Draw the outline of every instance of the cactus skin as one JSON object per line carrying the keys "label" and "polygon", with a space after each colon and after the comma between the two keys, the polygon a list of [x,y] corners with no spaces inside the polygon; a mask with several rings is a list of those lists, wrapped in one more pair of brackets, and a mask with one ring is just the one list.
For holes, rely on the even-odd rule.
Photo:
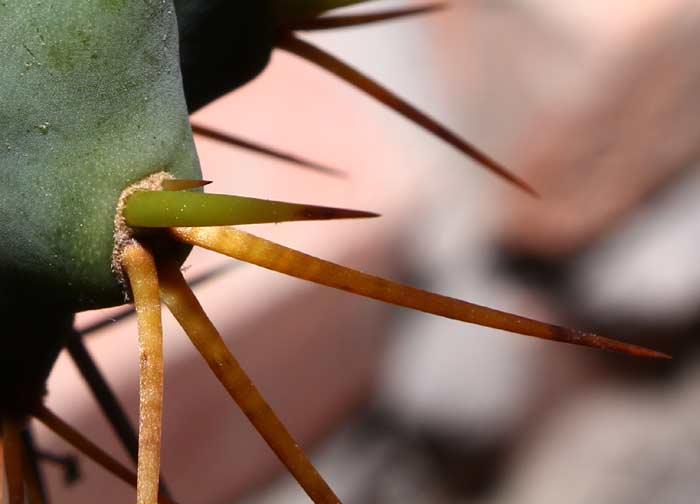
{"label": "cactus skin", "polygon": [[276,37],[276,23],[268,0],[175,0],[180,38],[181,66],[188,109],[192,112],[250,81],[260,74],[268,64]]}
{"label": "cactus skin", "polygon": [[[11,300],[0,309],[3,322],[2,347],[0,354],[0,419],[9,418],[21,419],[38,406],[46,392],[46,382],[54,363],[71,332],[73,321],[73,314],[47,308],[38,313],[29,313],[27,303]],[[26,314],[26,319],[17,315]]]}
{"label": "cactus skin", "polygon": [[180,36],[181,67],[189,112],[193,112],[254,79],[266,68],[280,33],[286,30],[285,25],[297,19],[310,19],[339,7],[361,3],[368,0],[174,0]]}
{"label": "cactus skin", "polygon": [[27,300],[34,306],[72,312],[124,303],[124,291],[111,270],[115,208],[124,187],[160,170],[186,179],[201,178],[190,130],[181,80],[176,19],[171,0],[9,0],[0,3],[0,143],[0,312],[8,312],[12,300]]}

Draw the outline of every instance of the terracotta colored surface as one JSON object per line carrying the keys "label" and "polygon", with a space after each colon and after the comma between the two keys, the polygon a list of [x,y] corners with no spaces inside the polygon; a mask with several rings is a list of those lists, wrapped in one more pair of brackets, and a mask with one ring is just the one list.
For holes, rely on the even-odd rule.
{"label": "terracotta colored surface", "polygon": [[[541,190],[544,197],[542,202],[516,200],[509,208],[504,228],[504,240],[514,249],[545,257],[560,256],[580,250],[619,225],[622,219],[700,157],[700,113],[694,97],[700,83],[700,67],[695,56],[698,39],[697,28],[700,12],[694,2],[654,2],[641,10],[635,3],[623,6],[616,16],[592,5],[583,9],[588,22],[579,22],[579,32],[588,31],[587,47],[582,48],[578,60],[597,59],[587,74],[582,76],[581,94],[569,98],[568,106],[557,106],[560,101],[557,97],[530,127],[531,133],[515,146],[526,177]],[[615,22],[599,27],[595,23],[599,20],[612,18]],[[569,11],[570,20],[579,19]]]}
{"label": "terracotta colored surface", "polygon": [[[503,208],[500,238],[511,249],[535,256],[554,258],[577,252],[622,223],[624,217],[700,158],[700,111],[694,96],[700,84],[700,65],[696,57],[699,10],[696,3],[688,0],[647,2],[642,6],[633,1],[616,2],[614,6],[595,2],[558,3],[545,0],[526,0],[484,7],[466,2],[455,5],[454,15],[441,17],[435,25],[435,42],[452,96],[463,96],[464,114],[478,114],[481,130],[505,156],[504,161],[542,194],[539,200],[516,196],[502,190],[498,197]],[[455,47],[470,48],[463,64],[455,65]]]}

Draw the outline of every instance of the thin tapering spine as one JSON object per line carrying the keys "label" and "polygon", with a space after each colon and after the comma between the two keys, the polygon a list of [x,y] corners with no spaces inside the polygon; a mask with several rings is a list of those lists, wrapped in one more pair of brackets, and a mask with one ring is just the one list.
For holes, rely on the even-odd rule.
{"label": "thin tapering spine", "polygon": [[663,353],[592,334],[553,325],[404,285],[320,259],[230,227],[213,227],[209,228],[174,228],[170,230],[172,236],[184,243],[208,249],[253,264],[298,278],[392,304],[461,321],[539,338],[618,352],[640,357],[657,358],[670,358]]}
{"label": "thin tapering spine", "polygon": [[5,466],[4,443],[2,437],[0,437],[0,503],[5,504],[5,494],[4,490],[6,481],[5,472]]}
{"label": "thin tapering spine", "polygon": [[122,260],[130,285],[136,312],[139,337],[140,376],[139,387],[139,444],[137,474],[137,504],[153,504],[158,498],[162,428],[163,394],[163,333],[162,326],[159,282],[154,258],[148,250],[135,241],[124,249]]}
{"label": "thin tapering spine", "polygon": [[29,504],[44,504],[44,498],[38,477],[38,475],[32,466],[29,456],[25,448],[23,451],[23,472],[25,476],[27,500]]}
{"label": "thin tapering spine", "polygon": [[25,495],[24,486],[23,461],[24,456],[21,435],[22,424],[20,420],[13,418],[4,418],[2,422],[2,428],[4,459],[8,494],[7,499],[8,504],[24,504]]}
{"label": "thin tapering spine", "polygon": [[46,491],[39,465],[35,445],[29,426],[22,431],[21,435],[23,446],[23,471],[25,478],[27,494],[29,504],[46,504],[47,500]]}
{"label": "thin tapering spine", "polygon": [[66,348],[70,356],[93,395],[103,413],[129,456],[136,466],[138,459],[138,435],[113,391],[83,342],[81,334],[75,333],[68,339]]}
{"label": "thin tapering spine", "polygon": [[193,189],[197,189],[203,187],[212,183],[213,182],[205,180],[183,179],[164,179],[161,183],[162,190],[167,191],[181,191]]}
{"label": "thin tapering spine", "polygon": [[276,46],[324,69],[365,93],[434,135],[499,176],[533,196],[537,196],[535,190],[528,184],[491,158],[463,139],[380,84],[348,65],[329,53],[289,33],[281,37]]}
{"label": "thin tapering spine", "polygon": [[[88,337],[93,333],[129,318],[134,312],[133,306],[127,304],[124,309],[100,319],[81,330],[79,336],[84,337]],[[195,276],[190,279],[190,284],[193,288],[216,278],[220,275],[225,274],[239,265],[239,263],[225,262]],[[136,455],[133,459],[136,460]]]}
{"label": "thin tapering spine", "polygon": [[334,504],[340,501],[298,445],[227,347],[217,330],[207,316],[183,277],[176,263],[165,261],[159,265],[159,275],[163,301],[183,328],[218,379],[267,443],[315,503]]}
{"label": "thin tapering spine", "polygon": [[[138,435],[119,400],[107,381],[82,339],[83,335],[75,331],[68,340],[66,346],[67,351],[84,380],[105,417],[128,455],[136,467],[138,460]],[[171,495],[168,488],[161,474],[160,483],[160,493],[167,496]],[[87,331],[96,326],[92,325]],[[116,319],[109,319],[114,323]]]}
{"label": "thin tapering spine", "polygon": [[317,16],[329,11],[345,7],[349,7],[374,1],[376,0],[272,0],[270,3],[272,11],[281,23],[286,21],[296,19],[304,19]]}
{"label": "thin tapering spine", "polygon": [[[55,434],[91,460],[116,477],[127,484],[135,488],[137,483],[137,475],[125,467],[119,462],[68,424],[45,406],[41,405],[34,410],[33,416]],[[161,504],[178,504],[166,496],[160,495],[157,501]]]}
{"label": "thin tapering spine", "polygon": [[285,27],[290,31],[313,31],[364,26],[371,24],[419,16],[441,11],[446,8],[446,4],[430,4],[428,5],[406,8],[391,9],[367,14],[326,16],[294,21],[289,27]]}
{"label": "thin tapering spine", "polygon": [[245,139],[239,136],[224,132],[196,123],[192,123],[191,126],[194,134],[217,142],[236,147],[292,164],[328,175],[336,177],[344,178],[348,175],[341,170],[331,167],[322,164],[278,149]]}
{"label": "thin tapering spine", "polygon": [[127,198],[123,213],[127,224],[132,227],[155,228],[182,226],[213,226],[287,222],[295,221],[370,218],[379,214],[370,212],[312,205],[291,203],[230,195],[193,192],[147,191],[138,191]]}

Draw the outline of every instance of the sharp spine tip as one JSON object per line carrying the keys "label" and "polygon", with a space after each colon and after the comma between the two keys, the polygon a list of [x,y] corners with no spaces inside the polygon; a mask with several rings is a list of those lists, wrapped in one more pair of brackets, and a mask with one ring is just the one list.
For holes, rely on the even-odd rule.
{"label": "sharp spine tip", "polygon": [[324,217],[327,217],[329,220],[334,219],[348,219],[371,218],[377,218],[382,216],[379,213],[345,209],[339,209],[329,208],[327,211],[322,208],[318,209],[311,207],[310,208],[312,215],[321,215],[321,213],[325,213]]}
{"label": "sharp spine tip", "polygon": [[299,20],[287,26],[283,27],[283,31],[311,31],[357,27],[361,27],[376,23],[389,21],[429,14],[443,10],[447,8],[447,4],[443,3],[434,3],[421,6],[386,10],[367,14],[347,15],[325,16]]}
{"label": "sharp spine tip", "polygon": [[377,217],[376,213],[348,209],[266,200],[239,196],[193,192],[165,191],[138,191],[128,197],[123,213],[128,226],[142,228],[222,226],[316,220],[349,219]]}
{"label": "sharp spine tip", "polygon": [[204,180],[182,179],[167,179],[162,182],[162,186],[163,190],[168,191],[179,191],[200,188],[208,185],[212,183],[212,181]]}
{"label": "sharp spine tip", "polygon": [[201,125],[195,123],[191,123],[192,130],[194,134],[215,141],[243,149],[273,158],[328,175],[339,178],[347,178],[348,174],[344,171],[324,165],[314,161],[305,159],[296,155],[285,152],[227,133]]}
{"label": "sharp spine tip", "polygon": [[560,336],[553,339],[565,342],[628,355],[641,358],[658,359],[670,360],[672,357],[665,353],[634,344],[608,338],[592,333],[581,332],[576,330],[552,326]]}
{"label": "sharp spine tip", "polygon": [[277,47],[300,57],[316,65],[333,74],[396,112],[490,170],[499,176],[537,198],[537,193],[525,182],[455,133],[418,109],[391,91],[324,50],[295,36],[291,33],[286,33],[281,36],[277,42]]}
{"label": "sharp spine tip", "polygon": [[305,280],[388,303],[460,321],[548,340],[616,352],[640,358],[669,359],[669,355],[639,346],[603,337],[596,334],[558,326],[416,288],[371,275],[305,254],[234,228],[220,227],[207,229],[176,227],[170,229],[171,235],[178,241],[212,250],[239,260]]}

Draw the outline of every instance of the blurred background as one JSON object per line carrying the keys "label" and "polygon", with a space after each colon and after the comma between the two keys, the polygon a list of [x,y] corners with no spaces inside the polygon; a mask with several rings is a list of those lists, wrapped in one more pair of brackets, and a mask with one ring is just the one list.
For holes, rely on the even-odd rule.
{"label": "blurred background", "polygon": [[[694,169],[700,155],[700,59],[700,3],[690,0],[663,0],[602,2],[541,0],[454,1],[448,10],[420,18],[305,37],[372,76],[458,132],[530,182],[542,194],[539,200],[523,195],[409,123],[324,72],[287,54],[275,53],[271,67],[256,81],[198,113],[193,120],[347,170],[348,178],[333,178],[203,140],[197,141],[206,178],[214,180],[210,191],[374,210],[383,218],[365,222],[303,223],[254,227],[253,232],[318,256],[450,296],[647,345],[674,354],[673,362],[648,362],[511,335],[386,306],[246,266],[235,267],[198,287],[198,296],[239,358],[345,503],[602,503],[697,503],[700,499],[700,361],[697,350],[700,267],[695,252],[700,245],[700,173]],[[172,321],[167,319],[164,477],[180,502],[268,504],[308,501],[231,402]],[[113,453],[126,460],[70,361],[62,356],[49,384],[49,405]],[[136,419],[138,366],[134,320],[110,325],[87,341],[132,416]],[[56,502],[123,502],[134,497],[132,491],[81,458],[83,481],[67,488],[57,467],[48,467]],[[227,261],[199,252],[187,262],[192,277]],[[71,450],[39,428],[39,444],[54,453]],[[363,11],[422,2],[380,1],[354,10]],[[91,313],[80,316],[83,326],[106,315]]]}

